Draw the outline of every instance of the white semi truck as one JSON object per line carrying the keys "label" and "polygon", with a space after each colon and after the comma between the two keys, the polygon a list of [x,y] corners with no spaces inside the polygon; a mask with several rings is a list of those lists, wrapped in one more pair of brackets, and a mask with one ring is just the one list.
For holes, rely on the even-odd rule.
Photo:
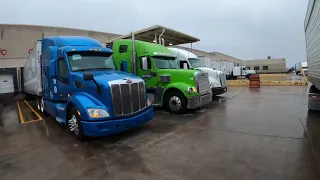
{"label": "white semi truck", "polygon": [[214,69],[209,67],[210,65],[208,64],[203,66],[203,62],[194,54],[185,50],[180,49],[176,48],[168,48],[179,60],[181,69],[182,68],[195,69],[208,73],[209,77],[209,83],[214,95],[218,95],[227,92],[227,89],[226,76],[223,72],[218,70],[214,70]]}
{"label": "white semi truck", "polygon": [[309,110],[320,110],[320,47],[318,42],[320,41],[320,31],[318,30],[318,26],[320,23],[320,0],[309,0],[309,2],[304,24],[305,31],[306,45],[307,56],[308,72],[308,79],[312,84],[309,90],[309,102],[308,104]]}
{"label": "white semi truck", "polygon": [[241,78],[239,77],[244,77],[248,78],[251,74],[256,74],[256,71],[255,70],[251,70],[247,67],[244,66],[240,67],[233,67],[231,78],[234,79]]}
{"label": "white semi truck", "polygon": [[308,70],[308,66],[307,62],[298,62],[300,63],[296,63],[295,66],[295,70],[297,75],[300,74],[301,74],[301,70],[303,70],[307,75]]}

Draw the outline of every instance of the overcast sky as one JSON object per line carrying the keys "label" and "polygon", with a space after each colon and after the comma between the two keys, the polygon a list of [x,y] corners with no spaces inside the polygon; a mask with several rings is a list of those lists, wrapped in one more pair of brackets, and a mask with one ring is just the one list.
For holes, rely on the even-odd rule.
{"label": "overcast sky", "polygon": [[166,26],[199,38],[201,41],[193,45],[194,48],[205,51],[215,51],[224,53],[244,60],[251,59],[261,59],[271,55],[273,58],[283,57],[287,58],[287,66],[292,66],[294,63],[306,60],[304,33],[303,26],[308,0],[163,0],[159,1],[147,0],[52,0],[0,0],[1,9],[0,12],[0,23],[60,26],[74,28],[86,29],[123,34],[158,24]]}

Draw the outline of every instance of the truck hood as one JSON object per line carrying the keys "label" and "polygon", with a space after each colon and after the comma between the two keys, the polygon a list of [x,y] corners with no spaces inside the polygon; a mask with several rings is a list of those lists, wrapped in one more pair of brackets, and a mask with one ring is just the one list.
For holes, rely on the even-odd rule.
{"label": "truck hood", "polygon": [[[95,80],[100,84],[102,85],[109,81],[123,79],[125,78],[134,79],[140,78],[132,74],[125,72],[113,70],[101,70],[97,71],[90,71],[93,75]],[[74,79],[78,79],[79,78],[83,80],[83,73],[85,72],[77,72],[73,74],[77,77]]]}
{"label": "truck hood", "polygon": [[129,73],[113,70],[93,70],[89,71],[93,74],[94,79],[99,85],[101,89],[101,94],[97,94],[97,87],[94,81],[85,81],[83,78],[83,73],[85,72],[73,72],[72,77],[77,87],[76,82],[83,84],[83,88],[75,88],[75,92],[85,92],[89,94],[94,97],[96,101],[102,103],[107,109],[109,113],[113,113],[112,108],[113,110],[113,106],[112,95],[111,89],[109,83],[110,81],[131,79],[130,80],[136,79],[140,81],[144,81],[139,77]]}
{"label": "truck hood", "polygon": [[208,73],[209,77],[209,84],[210,84],[215,87],[221,87],[220,77],[218,76],[221,74],[225,74],[221,71],[217,70],[213,70],[212,68],[201,67],[197,68],[194,68],[203,72],[204,72]]}
{"label": "truck hood", "polygon": [[190,86],[195,86],[195,83],[194,76],[196,72],[200,72],[196,70],[174,69],[158,69],[158,76],[163,75],[168,75],[168,73],[171,77],[171,82],[182,82],[192,85]]}

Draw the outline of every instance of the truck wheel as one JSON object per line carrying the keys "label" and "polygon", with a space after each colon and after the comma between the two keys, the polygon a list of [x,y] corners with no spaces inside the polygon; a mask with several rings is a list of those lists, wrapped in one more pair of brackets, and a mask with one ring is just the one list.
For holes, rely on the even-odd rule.
{"label": "truck wheel", "polygon": [[46,111],[45,111],[43,99],[39,97],[36,98],[37,106],[38,111],[43,113],[45,117],[48,117],[48,115]]}
{"label": "truck wheel", "polygon": [[37,107],[38,111],[41,111],[40,106],[40,98],[38,96],[36,99]]}
{"label": "truck wheel", "polygon": [[80,141],[83,141],[85,138],[82,126],[80,119],[80,118],[75,107],[72,107],[71,111],[69,113],[67,120],[67,127],[69,132],[74,135],[76,139]]}
{"label": "truck wheel", "polygon": [[166,109],[170,112],[174,114],[178,114],[185,113],[187,108],[187,102],[186,98],[181,92],[177,91],[170,91],[165,94],[164,102]]}
{"label": "truck wheel", "polygon": [[[309,94],[312,94],[310,93],[315,94],[320,94],[320,90],[319,90],[313,85],[311,85],[309,90]],[[316,110],[312,107],[311,103],[312,104],[310,101],[310,98],[308,98],[308,110],[310,111],[314,111]]]}

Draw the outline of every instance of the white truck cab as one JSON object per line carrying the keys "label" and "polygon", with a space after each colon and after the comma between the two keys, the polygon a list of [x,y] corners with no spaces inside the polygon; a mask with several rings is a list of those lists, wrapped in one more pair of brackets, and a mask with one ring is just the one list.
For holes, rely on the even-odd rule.
{"label": "white truck cab", "polygon": [[235,79],[239,77],[245,77],[249,78],[247,77],[252,74],[256,74],[256,71],[255,70],[251,70],[247,67],[244,66],[240,67],[233,67],[233,69],[232,73],[233,79]]}
{"label": "white truck cab", "polygon": [[227,89],[226,76],[224,72],[217,70],[212,69],[214,68],[208,68],[203,66],[199,58],[194,54],[185,50],[176,48],[168,48],[172,53],[176,55],[179,60],[180,66],[180,68],[189,69],[195,69],[204,72],[208,73],[209,77],[209,83],[214,95],[218,95],[227,92]]}

